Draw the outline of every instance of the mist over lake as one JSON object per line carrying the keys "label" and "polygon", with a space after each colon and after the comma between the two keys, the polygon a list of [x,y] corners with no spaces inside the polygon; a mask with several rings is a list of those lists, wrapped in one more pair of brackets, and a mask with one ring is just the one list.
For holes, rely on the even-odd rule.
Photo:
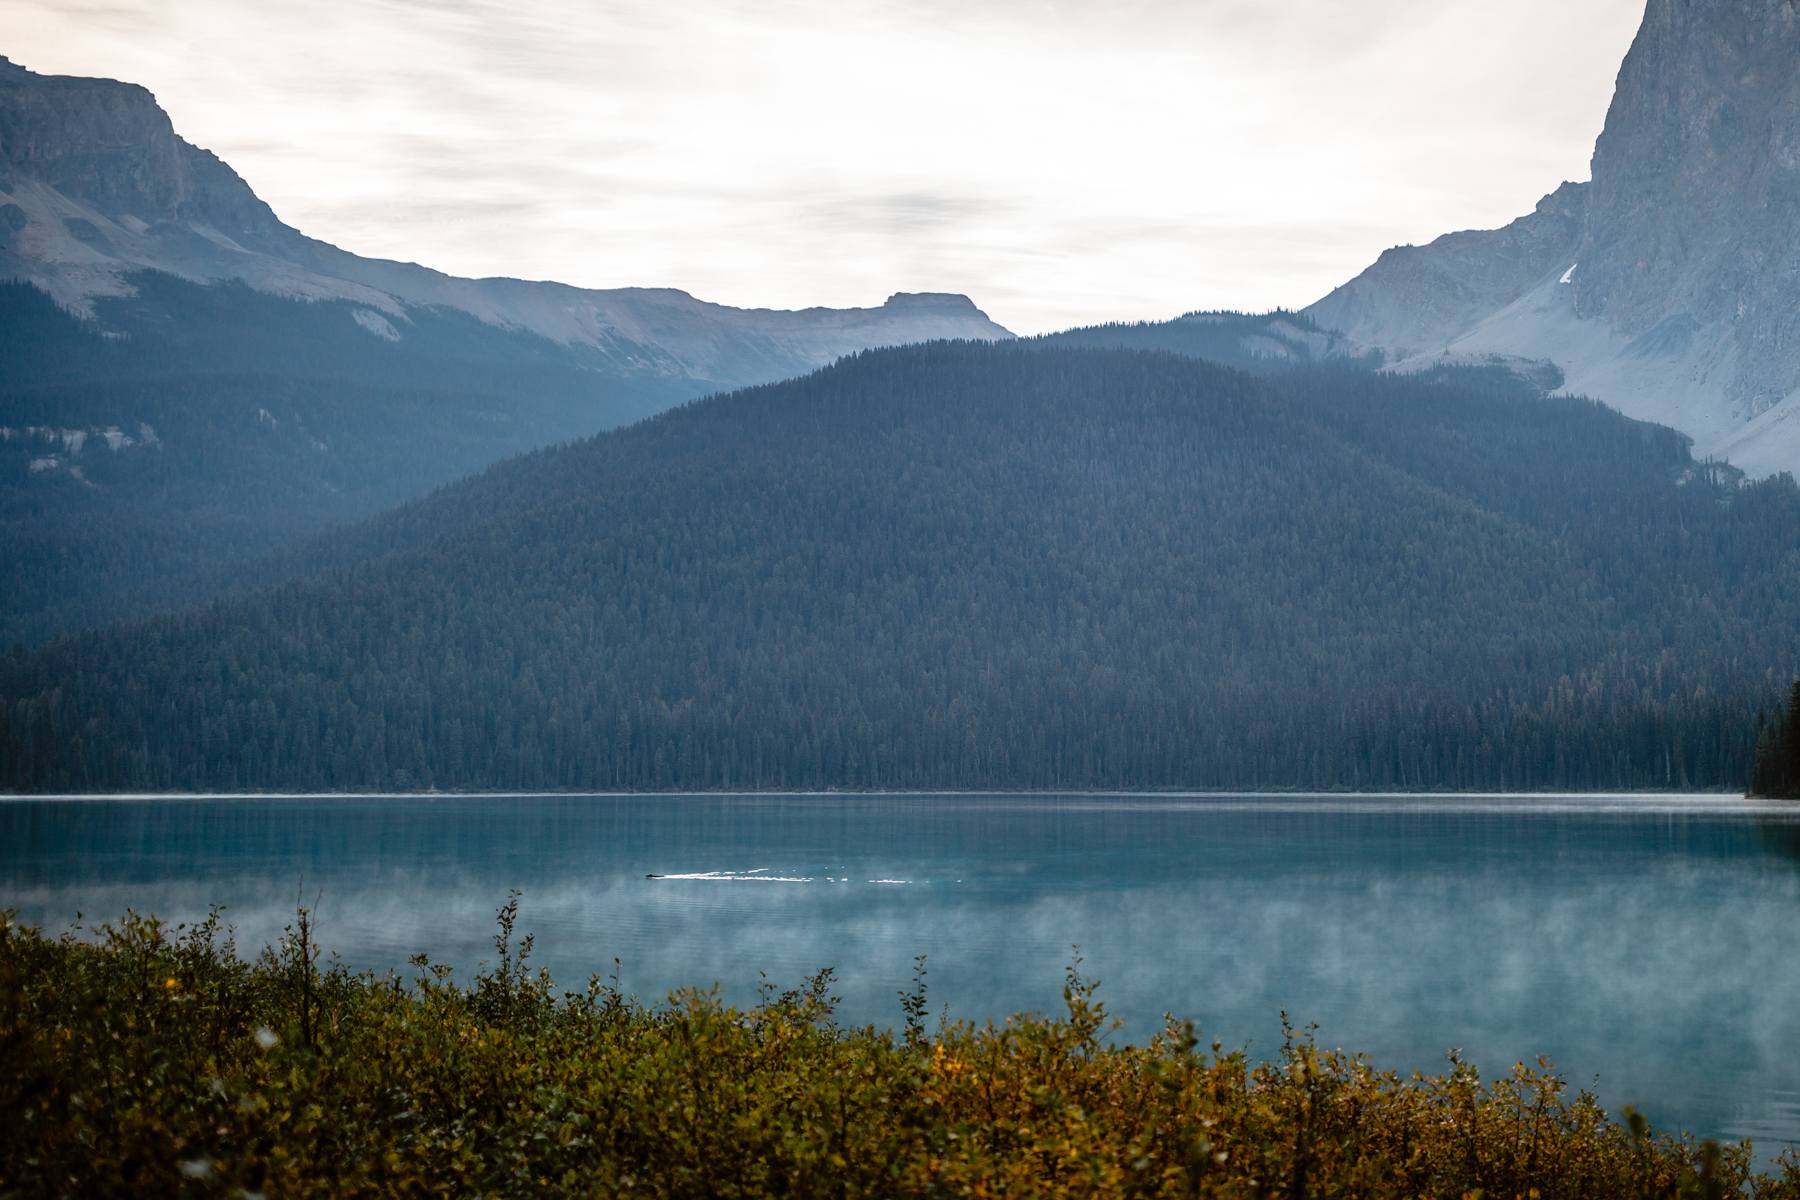
{"label": "mist over lake", "polygon": [[520,930],[537,934],[536,957],[569,990],[617,967],[623,988],[646,999],[716,981],[731,1002],[753,1003],[761,971],[783,989],[823,966],[835,968],[842,1023],[897,1024],[915,955],[927,954],[932,1012],[974,1019],[1060,1007],[1062,973],[1075,943],[1128,1038],[1148,1037],[1166,1009],[1197,1022],[1204,1037],[1264,1058],[1280,1049],[1279,1013],[1385,1065],[1435,1070],[1454,1046],[1490,1076],[1541,1053],[1613,1108],[1634,1103],[1659,1124],[1727,1138],[1755,1137],[1761,1156],[1800,1139],[1800,1099],[1784,1056],[1800,1035],[1800,812],[1718,796],[1457,797],[1027,797],[947,796],[656,796],[17,801],[0,804],[0,890],[22,919],[52,928],[114,919],[127,907],[189,921],[222,904],[246,954],[277,937],[300,897],[317,905],[319,938],[353,968],[409,974],[407,956],[424,951],[466,976],[492,954],[493,913],[513,888],[523,891]]}

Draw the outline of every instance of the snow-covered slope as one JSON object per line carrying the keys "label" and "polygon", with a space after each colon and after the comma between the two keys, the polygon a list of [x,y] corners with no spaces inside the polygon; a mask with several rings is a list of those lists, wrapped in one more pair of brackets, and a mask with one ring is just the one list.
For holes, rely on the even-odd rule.
{"label": "snow-covered slope", "polygon": [[431,305],[461,310],[495,326],[526,331],[598,356],[624,373],[665,375],[714,385],[769,380],[815,367],[856,349],[940,338],[1003,338],[1011,336],[961,295],[897,294],[879,307],[862,309],[746,310],[711,304],[670,288],[582,289],[550,282],[457,278],[418,265],[363,258],[303,235],[284,224],[223,161],[181,139],[148,90],[111,80],[39,75],[0,57],[0,277],[30,280],[76,312],[91,312],[94,298],[131,293],[133,272],[154,268],[196,281],[240,280],[277,296],[350,300],[370,309],[362,324],[374,337],[405,337],[409,310]]}
{"label": "snow-covered slope", "polygon": [[1396,249],[1307,310],[1309,317],[1385,354],[1402,369],[1450,360],[1550,360],[1562,371],[1567,391],[1594,396],[1631,415],[1672,425],[1693,437],[1698,455],[1724,457],[1754,475],[1800,470],[1800,0],[1650,0],[1642,27],[1622,67],[1606,125],[1596,145],[1591,183],[1561,185],[1532,214],[1500,230],[1456,233],[1425,246]]}

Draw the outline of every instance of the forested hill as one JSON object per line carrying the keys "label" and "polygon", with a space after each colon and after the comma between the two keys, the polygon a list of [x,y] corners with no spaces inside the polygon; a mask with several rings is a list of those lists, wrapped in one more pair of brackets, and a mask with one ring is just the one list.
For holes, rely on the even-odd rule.
{"label": "forested hill", "polygon": [[60,633],[209,597],[270,550],[410,499],[512,454],[612,427],[696,394],[691,380],[605,375],[576,351],[448,309],[413,310],[404,337],[383,337],[387,318],[345,302],[284,300],[235,283],[206,287],[155,273],[142,273],[131,296],[96,300],[97,320],[78,320],[30,284],[0,283],[0,562],[9,584],[0,594],[0,645],[40,642]]}
{"label": "forested hill", "polygon": [[1569,788],[1743,786],[1758,717],[1800,665],[1800,493],[1786,477],[1747,487],[1690,461],[1682,438],[1583,401],[1542,398],[1491,375],[1453,385],[1320,368],[1263,379],[1168,354],[1018,345],[938,344],[863,354],[804,378],[696,402],[627,429],[521,458],[358,529],[340,567],[199,612],[69,640],[0,666],[0,769],[17,789],[945,787],[1042,788]]}

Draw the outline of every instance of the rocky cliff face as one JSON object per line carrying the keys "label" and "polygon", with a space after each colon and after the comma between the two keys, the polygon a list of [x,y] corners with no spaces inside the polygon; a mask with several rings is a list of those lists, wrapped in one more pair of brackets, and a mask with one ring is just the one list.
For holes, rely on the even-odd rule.
{"label": "rocky cliff face", "polygon": [[722,386],[769,380],[808,370],[857,349],[940,338],[1002,338],[1011,336],[961,295],[901,295],[868,309],[744,310],[711,304],[670,288],[594,290],[516,280],[457,278],[414,265],[363,258],[303,235],[283,224],[227,164],[180,138],[148,90],[112,80],[43,76],[0,58],[0,277],[29,279],[78,312],[87,312],[94,297],[130,294],[132,272],[155,268],[195,281],[240,280],[273,294],[301,298],[350,300],[368,306],[370,336],[405,338],[408,309],[437,305],[467,312],[490,324],[536,334],[579,350],[585,359],[625,374],[666,376]]}
{"label": "rocky cliff face", "polygon": [[1762,412],[1800,386],[1800,145],[1800,8],[1794,0],[1654,0],[1620,74],[1618,89],[1593,158],[1593,206],[1574,283],[1575,310],[1638,337],[1674,317],[1726,333],[1736,342],[1739,356],[1731,395],[1748,417]]}
{"label": "rocky cliff face", "polygon": [[1591,184],[1562,186],[1531,216],[1498,231],[1455,234],[1426,246],[1395,250],[1307,312],[1406,364],[1442,357],[1547,359],[1562,368],[1568,390],[1592,394],[1629,413],[1672,424],[1695,438],[1697,452],[1729,458],[1755,473],[1800,469],[1800,0],[1650,0],[1642,27],[1620,71],[1615,97],[1593,158]]}
{"label": "rocky cliff face", "polygon": [[1587,212],[1588,184],[1566,183],[1541,201],[1534,212],[1499,230],[1451,233],[1427,245],[1391,248],[1355,282],[1338,289],[1306,311],[1318,323],[1398,358],[1439,349],[1496,309],[1512,301],[1547,275],[1564,269],[1581,241]]}
{"label": "rocky cliff face", "polygon": [[108,80],[38,76],[0,56],[0,189],[32,181],[140,232],[162,224],[205,226],[240,240],[277,241],[291,233],[226,164],[177,137],[169,119],[145,88]]}

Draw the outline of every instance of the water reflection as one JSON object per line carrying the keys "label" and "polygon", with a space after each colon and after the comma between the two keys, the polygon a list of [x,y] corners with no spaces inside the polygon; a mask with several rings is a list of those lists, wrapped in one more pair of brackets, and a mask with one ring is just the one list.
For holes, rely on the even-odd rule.
{"label": "water reflection", "polygon": [[964,1017],[1055,1006],[1071,944],[1079,943],[1112,1008],[1144,1033],[1172,1010],[1230,1045],[1270,1051],[1281,1010],[1319,1026],[1324,1041],[1366,1050],[1388,1065],[1429,1068],[1454,1044],[1491,1072],[1543,1052],[1610,1103],[1637,1103],[1659,1121],[1728,1136],[1756,1135],[1765,1150],[1800,1133],[1800,1107],[1787,1057],[1800,1038],[1800,825],[1784,809],[1713,798],[1487,799],[1247,798],[572,798],[0,803],[0,903],[51,927],[136,909],[189,920],[222,903],[247,948],[278,934],[300,890],[320,896],[321,935],[350,965],[387,970],[420,948],[465,970],[490,952],[491,914],[512,887],[525,891],[522,928],[537,932],[541,959],[570,988],[620,957],[625,987],[645,996],[718,980],[730,998],[749,1000],[762,971],[784,985],[825,964],[838,968],[846,1021],[893,1022],[914,954],[929,954],[933,1003]]}
{"label": "water reflection", "polygon": [[[1790,815],[1782,814],[1761,819],[1756,824],[1762,844],[1768,853],[1800,864],[1800,821]],[[1800,811],[1800,804],[1795,804],[1794,808]]]}

